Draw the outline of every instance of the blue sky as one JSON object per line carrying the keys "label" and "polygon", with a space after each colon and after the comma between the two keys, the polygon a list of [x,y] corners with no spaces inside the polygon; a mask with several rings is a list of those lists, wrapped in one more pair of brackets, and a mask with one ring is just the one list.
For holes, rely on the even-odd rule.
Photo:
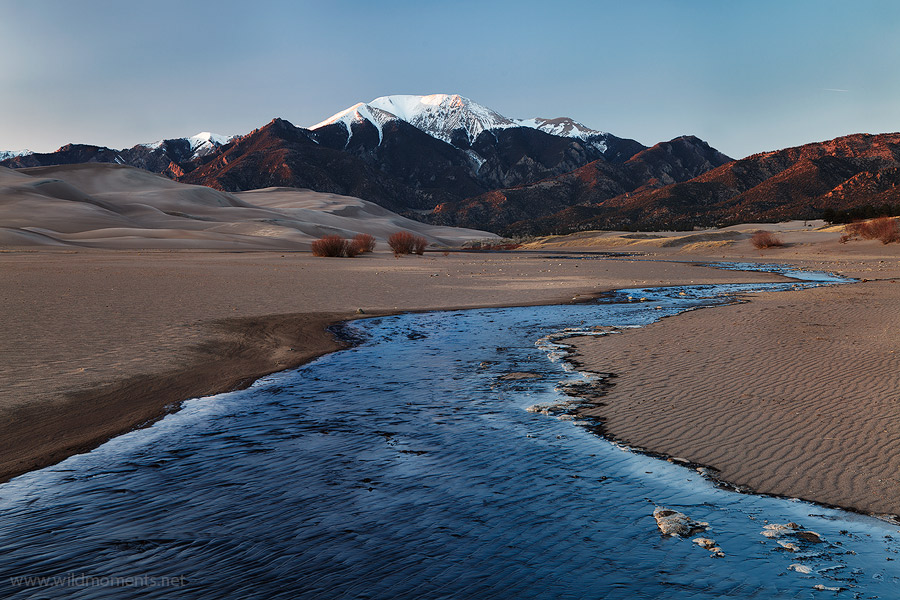
{"label": "blue sky", "polygon": [[372,1],[278,2],[269,0],[150,2],[43,0],[0,0],[0,35],[6,54],[0,66],[0,149],[50,151],[70,141],[120,147],[209,130],[221,134],[245,133],[278,116],[305,127],[357,102],[389,94],[459,93],[513,118],[569,116],[589,126],[649,144],[692,133],[733,157],[861,132],[876,133],[900,131],[900,2],[889,0],[754,0],[633,0],[569,2]]}

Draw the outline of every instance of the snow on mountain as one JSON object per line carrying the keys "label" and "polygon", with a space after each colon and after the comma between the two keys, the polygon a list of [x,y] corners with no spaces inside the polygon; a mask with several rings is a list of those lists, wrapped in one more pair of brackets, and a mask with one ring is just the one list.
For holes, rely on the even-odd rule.
{"label": "snow on mountain", "polygon": [[530,127],[543,131],[550,134],[565,137],[577,137],[583,139],[592,136],[601,136],[605,133],[591,129],[576,121],[567,117],[562,117],[553,119],[539,118],[517,120],[517,124],[521,126]]}
{"label": "snow on mountain", "polygon": [[455,131],[463,130],[472,142],[481,132],[516,127],[528,127],[559,136],[583,138],[603,134],[566,117],[553,119],[536,118],[530,119],[510,119],[491,109],[459,95],[434,94],[425,96],[417,95],[395,95],[379,97],[368,103],[359,103],[309,128],[313,130],[335,123],[343,123],[352,136],[351,124],[369,121],[382,133],[382,125],[393,119],[400,119],[443,141],[450,142]]}
{"label": "snow on mountain", "polygon": [[209,153],[216,148],[229,142],[237,136],[229,136],[217,134],[209,132],[201,132],[187,139],[195,156],[202,156]]}
{"label": "snow on mountain", "polygon": [[449,142],[454,131],[461,129],[465,131],[470,141],[475,139],[483,130],[502,129],[516,126],[515,122],[484,106],[458,95],[435,94],[427,96],[401,95],[386,96],[375,99],[370,104],[394,115],[436,138]]}
{"label": "snow on mountain", "polygon": [[31,152],[33,151],[27,150],[13,151],[0,151],[0,161],[22,156],[27,156],[35,153]]}
{"label": "snow on mountain", "polygon": [[[220,146],[226,144],[236,137],[217,134],[209,132],[201,132],[196,135],[181,139],[189,143],[193,158],[204,156],[212,152]],[[165,142],[171,140],[160,140],[156,142],[141,144],[140,145],[153,150],[160,148]]]}
{"label": "snow on mountain", "polygon": [[383,133],[382,126],[392,120],[397,120],[398,116],[375,106],[373,104],[357,103],[349,108],[336,114],[329,118],[309,128],[311,131],[331,124],[340,123],[346,127],[349,136],[348,139],[352,136],[352,124],[355,123],[369,122],[377,128],[379,135],[379,145],[383,137]]}

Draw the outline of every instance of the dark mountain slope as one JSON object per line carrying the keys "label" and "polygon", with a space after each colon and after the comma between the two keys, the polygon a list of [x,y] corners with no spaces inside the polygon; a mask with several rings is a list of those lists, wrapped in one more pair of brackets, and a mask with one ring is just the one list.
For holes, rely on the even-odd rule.
{"label": "dark mountain slope", "polygon": [[[460,225],[464,223],[481,222],[482,226],[497,231],[516,233],[542,232],[547,227],[564,230],[609,211],[612,218],[617,210],[603,211],[597,207],[614,198],[627,198],[629,193],[636,190],[649,191],[673,182],[685,181],[731,160],[695,136],[684,136],[641,151],[622,164],[614,164],[600,159],[562,175],[519,187],[492,191],[481,196],[437,207],[432,216],[435,222]],[[628,215],[622,214],[613,219],[621,226],[628,224]],[[540,221],[543,225],[535,230],[529,226],[530,221]],[[546,222],[542,220],[558,213],[559,217]],[[579,210],[566,210],[571,207],[583,207]]]}
{"label": "dark mountain slope", "polygon": [[696,138],[682,138],[642,151],[623,164],[620,172],[608,165],[593,163],[566,175],[532,185],[496,191],[458,204],[439,207],[434,216],[437,222],[465,225],[472,219],[482,220],[488,227],[510,234],[538,234],[590,229],[685,229],[745,222],[819,218],[828,210],[844,210],[855,207],[900,203],[900,134],[857,135],[761,154],[721,164],[725,157]]}

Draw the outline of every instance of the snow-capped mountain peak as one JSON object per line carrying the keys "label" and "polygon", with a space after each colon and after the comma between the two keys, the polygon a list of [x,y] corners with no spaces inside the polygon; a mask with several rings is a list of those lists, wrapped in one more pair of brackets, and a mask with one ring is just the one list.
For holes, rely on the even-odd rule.
{"label": "snow-capped mountain peak", "polygon": [[586,138],[592,136],[604,135],[604,133],[596,130],[591,129],[576,121],[567,117],[561,117],[552,119],[540,118],[525,119],[516,121],[520,126],[531,127],[553,135],[564,137],[571,137]]}
{"label": "snow-capped mountain peak", "polygon": [[379,135],[379,143],[381,142],[383,135],[382,125],[392,120],[397,120],[399,116],[370,104],[358,103],[349,108],[336,114],[329,118],[324,120],[309,128],[311,131],[329,125],[339,123],[343,124],[346,128],[348,132],[348,136],[352,136],[352,124],[355,123],[369,122],[377,128]]}
{"label": "snow-capped mountain peak", "polygon": [[379,97],[367,103],[358,103],[310,127],[314,130],[336,123],[342,123],[352,137],[352,124],[368,121],[378,129],[380,141],[383,135],[382,126],[390,120],[399,119],[438,139],[449,142],[458,131],[462,130],[471,143],[484,131],[523,127],[533,128],[553,135],[586,139],[592,136],[603,136],[602,132],[591,129],[567,117],[551,119],[540,118],[524,119],[511,119],[489,108],[457,94],[433,94],[429,95],[394,95]]}
{"label": "snow-capped mountain peak", "polygon": [[[230,136],[212,133],[213,132],[201,132],[192,136],[180,139],[188,142],[192,153],[191,158],[195,158],[207,155],[220,146],[226,144],[238,136]],[[159,149],[165,142],[171,140],[161,140],[151,143],[139,144],[151,150]]]}
{"label": "snow-capped mountain peak", "polygon": [[343,123],[352,135],[351,126],[354,122],[370,121],[382,134],[381,126],[391,120],[399,119],[406,122],[436,138],[450,142],[454,131],[462,129],[472,141],[484,130],[508,128],[517,126],[515,122],[490,109],[458,95],[435,94],[426,96],[412,95],[396,95],[379,97],[368,103],[359,103],[309,128],[313,130],[335,123]]}
{"label": "snow-capped mountain peak", "polygon": [[191,148],[195,153],[202,147],[208,145],[214,147],[226,144],[236,136],[229,136],[217,134],[210,132],[201,132],[188,138]]}
{"label": "snow-capped mountain peak", "polygon": [[11,151],[6,151],[0,150],[0,161],[5,160],[12,158],[31,155],[31,154],[35,154],[31,151],[26,149],[27,150]]}
{"label": "snow-capped mountain peak", "polygon": [[425,96],[405,95],[396,95],[377,98],[370,103],[373,106],[392,113],[401,119],[439,139],[449,142],[454,131],[461,129],[465,131],[470,141],[474,140],[483,130],[502,129],[517,126],[514,121],[488,108],[460,95],[434,94]]}

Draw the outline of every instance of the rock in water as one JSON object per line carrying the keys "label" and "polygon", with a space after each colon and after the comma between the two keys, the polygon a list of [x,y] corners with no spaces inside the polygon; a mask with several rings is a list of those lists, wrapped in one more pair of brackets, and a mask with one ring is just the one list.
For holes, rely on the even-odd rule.
{"label": "rock in water", "polygon": [[719,547],[714,539],[708,538],[701,538],[699,537],[692,540],[692,542],[707,550],[715,557],[725,557],[724,552],[721,547]]}
{"label": "rock in water", "polygon": [[766,524],[761,534],[769,538],[775,538],[787,534],[792,534],[800,528],[796,523],[790,522],[786,524],[778,524],[776,523]]}
{"label": "rock in water", "polygon": [[816,544],[819,543],[823,543],[823,539],[818,533],[811,531],[798,531],[795,535],[797,538],[803,541]]}
{"label": "rock in water", "polygon": [[529,372],[511,372],[503,375],[499,377],[500,380],[509,381],[523,380],[532,379],[537,379],[542,378],[540,374]]}
{"label": "rock in water", "polygon": [[800,547],[796,544],[792,542],[788,542],[779,540],[776,542],[782,547],[789,551],[794,552],[800,552]]}
{"label": "rock in water", "polygon": [[813,573],[813,569],[808,566],[796,563],[789,565],[788,569],[804,574],[809,574]]}
{"label": "rock in water", "polygon": [[708,528],[708,523],[695,521],[683,513],[661,507],[657,507],[652,514],[656,520],[658,526],[663,535],[686,537],[704,531]]}

